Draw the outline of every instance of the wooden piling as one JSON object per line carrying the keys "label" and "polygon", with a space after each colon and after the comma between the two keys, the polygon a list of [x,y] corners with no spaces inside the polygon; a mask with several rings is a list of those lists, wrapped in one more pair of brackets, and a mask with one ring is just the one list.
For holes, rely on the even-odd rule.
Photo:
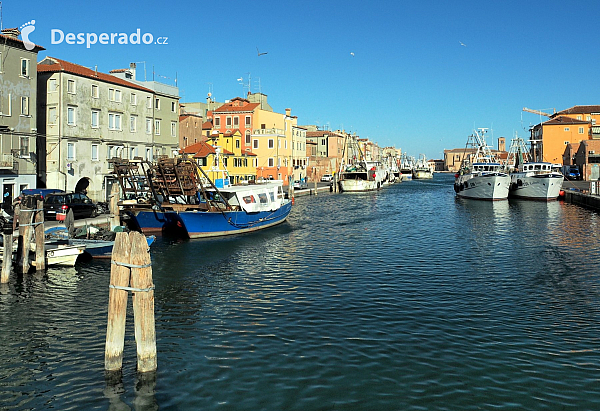
{"label": "wooden piling", "polygon": [[156,345],[154,307],[154,288],[152,278],[152,272],[151,263],[147,240],[143,234],[134,231],[129,234],[131,246],[131,282],[132,288],[144,291],[133,291],[132,294],[135,328],[135,336],[137,347],[137,367],[139,372],[147,372],[157,370]]}
{"label": "wooden piling", "polygon": [[316,181],[315,179],[314,184],[314,195],[317,195],[318,193],[317,179]]}
{"label": "wooden piling", "polygon": [[34,222],[35,220],[35,230],[36,252],[36,256],[35,265],[37,271],[45,270],[46,266],[45,245],[44,240],[45,240],[44,217],[43,206],[44,202],[41,196],[36,196],[37,202],[36,200],[37,205],[36,208]]}
{"label": "wooden piling", "polygon": [[30,267],[31,238],[32,228],[32,221],[34,202],[32,196],[24,196],[21,202],[21,207],[19,217],[19,242],[20,258],[21,272],[24,274],[28,272]]}
{"label": "wooden piling", "polygon": [[10,274],[12,270],[12,264],[13,236],[12,232],[3,232],[3,252],[2,269],[0,279],[0,283],[4,284],[8,283]]}
{"label": "wooden piling", "polygon": [[120,195],[120,189],[118,184],[113,184],[111,189],[110,200],[109,204],[111,221],[110,224],[112,230],[115,227],[120,225],[120,221],[119,208],[118,203]]}
{"label": "wooden piling", "polygon": [[64,222],[65,227],[67,230],[69,237],[73,237],[75,234],[74,213],[71,207],[66,214]]}
{"label": "wooden piling", "polygon": [[151,263],[148,246],[145,236],[138,232],[117,232],[113,248],[109,296],[108,319],[105,354],[105,370],[114,371],[121,369],[123,352],[128,290],[132,292],[138,372],[146,372],[155,371],[157,367],[154,315],[154,289],[152,279]]}
{"label": "wooden piling", "polygon": [[111,260],[111,269],[109,295],[107,331],[105,350],[105,370],[110,371],[120,370],[122,367],[122,361],[124,342],[126,314],[126,310],[128,295],[128,290],[113,288],[111,287],[128,287],[130,275],[129,268],[124,266],[114,264],[114,262],[129,263],[131,250],[128,233],[122,232],[117,232]]}

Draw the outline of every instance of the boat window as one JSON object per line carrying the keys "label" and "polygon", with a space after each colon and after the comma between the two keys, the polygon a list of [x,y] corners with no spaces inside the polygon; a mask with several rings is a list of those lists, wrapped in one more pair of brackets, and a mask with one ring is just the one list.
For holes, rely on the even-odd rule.
{"label": "boat window", "polygon": [[539,164],[535,165],[535,170],[541,170],[541,166],[542,165]]}
{"label": "boat window", "polygon": [[268,199],[266,194],[264,193],[260,193],[259,195],[258,193],[259,199],[261,204],[265,204],[268,203]]}
{"label": "boat window", "polygon": [[488,166],[484,166],[484,171],[489,171],[489,167]]}
{"label": "boat window", "polygon": [[255,203],[256,202],[255,198],[251,195],[248,195],[243,197],[243,201],[247,204]]}
{"label": "boat window", "polygon": [[269,193],[271,202],[275,202],[275,196],[274,192],[271,192]]}

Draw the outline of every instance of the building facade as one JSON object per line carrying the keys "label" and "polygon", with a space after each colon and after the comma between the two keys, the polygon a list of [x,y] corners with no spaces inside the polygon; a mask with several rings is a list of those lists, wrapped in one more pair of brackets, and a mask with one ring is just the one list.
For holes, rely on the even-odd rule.
{"label": "building facade", "polygon": [[545,161],[560,164],[563,162],[563,156],[566,147],[570,144],[590,139],[592,131],[592,125],[591,121],[586,121],[566,116],[559,115],[532,127],[530,139],[533,143],[532,151],[533,159],[537,161]]}
{"label": "building facade", "polygon": [[[170,125],[169,116],[164,116],[155,106],[158,95],[152,90],[125,79],[52,57],[47,57],[38,64],[38,128],[45,136],[41,149],[41,174],[47,187],[73,191],[85,191],[95,201],[107,201],[112,186],[116,181],[113,177],[111,159],[115,157],[129,159],[139,157],[151,161],[158,155],[169,155],[177,145],[177,129]],[[168,134],[162,141],[157,138],[164,134]],[[164,117],[167,124],[161,123]],[[167,110],[171,109],[167,101]]]}
{"label": "building facade", "polygon": [[17,37],[20,33],[18,29],[5,29],[0,36],[0,89],[0,187],[3,197],[3,202],[7,208],[23,189],[36,188],[38,184],[37,166],[40,159],[37,148],[37,117],[36,113],[37,95],[37,53],[45,48],[35,45],[31,50],[27,50],[23,42]]}

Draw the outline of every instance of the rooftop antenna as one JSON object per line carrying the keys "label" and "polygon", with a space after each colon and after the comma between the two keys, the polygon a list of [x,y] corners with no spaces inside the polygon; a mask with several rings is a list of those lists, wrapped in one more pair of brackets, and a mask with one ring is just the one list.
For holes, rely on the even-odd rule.
{"label": "rooftop antenna", "polygon": [[0,30],[4,29],[3,28],[3,24],[2,9],[2,3],[0,0]]}

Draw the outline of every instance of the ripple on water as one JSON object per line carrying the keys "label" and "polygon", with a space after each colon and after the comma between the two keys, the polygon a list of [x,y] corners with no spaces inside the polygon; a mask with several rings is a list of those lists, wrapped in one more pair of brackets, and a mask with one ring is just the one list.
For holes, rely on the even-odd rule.
{"label": "ripple on water", "polygon": [[159,370],[155,381],[140,381],[135,373],[135,347],[130,306],[122,379],[104,381],[103,360],[110,263],[90,262],[69,270],[49,270],[46,275],[18,278],[0,289],[0,402],[5,409],[157,409],[347,410],[566,409],[600,409],[597,380],[599,320],[598,217],[594,213],[559,202],[543,203],[516,201],[488,203],[455,199],[451,176],[437,175],[432,182],[404,182],[378,192],[353,195],[333,194],[297,198],[288,222],[268,230],[233,238],[185,241],[159,238],[152,251]]}

